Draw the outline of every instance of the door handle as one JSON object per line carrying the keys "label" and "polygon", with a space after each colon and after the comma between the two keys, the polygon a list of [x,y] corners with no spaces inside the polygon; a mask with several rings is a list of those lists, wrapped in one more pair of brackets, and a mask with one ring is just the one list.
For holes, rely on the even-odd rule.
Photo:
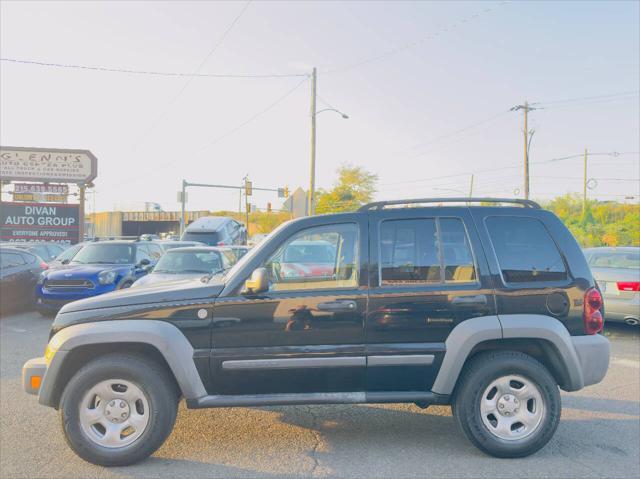
{"label": "door handle", "polygon": [[487,299],[486,295],[471,295],[467,296],[457,296],[452,299],[452,305],[463,306],[487,305]]}
{"label": "door handle", "polygon": [[357,306],[356,302],[352,300],[335,300],[337,301],[332,301],[320,303],[316,306],[319,311],[334,312],[340,312],[355,311]]}

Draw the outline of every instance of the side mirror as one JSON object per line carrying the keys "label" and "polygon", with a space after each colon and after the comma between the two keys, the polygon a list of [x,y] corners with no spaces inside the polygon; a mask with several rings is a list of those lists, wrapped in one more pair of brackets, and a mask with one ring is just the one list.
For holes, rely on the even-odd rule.
{"label": "side mirror", "polygon": [[250,278],[246,280],[242,293],[246,295],[253,295],[268,291],[269,287],[268,280],[268,274],[266,268],[258,268],[253,271]]}

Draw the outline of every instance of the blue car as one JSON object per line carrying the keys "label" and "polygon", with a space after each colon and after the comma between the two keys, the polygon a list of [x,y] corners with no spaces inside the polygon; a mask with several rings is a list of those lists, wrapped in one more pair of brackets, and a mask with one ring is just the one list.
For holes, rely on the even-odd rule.
{"label": "blue car", "polygon": [[151,270],[163,253],[161,246],[149,241],[106,241],[104,242],[86,243],[65,266],[43,272],[40,277],[36,286],[36,309],[44,315],[53,315],[66,303],[129,287],[139,278],[145,275]]}

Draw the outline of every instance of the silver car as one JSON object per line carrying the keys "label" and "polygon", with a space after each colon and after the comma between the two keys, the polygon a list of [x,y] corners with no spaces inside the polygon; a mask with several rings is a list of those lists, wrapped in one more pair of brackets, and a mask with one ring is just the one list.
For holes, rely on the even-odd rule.
{"label": "silver car", "polygon": [[603,294],[606,320],[621,321],[631,325],[640,325],[640,247],[600,247],[584,249],[584,252],[596,280]]}
{"label": "silver car", "polygon": [[170,249],[161,257],[152,272],[138,279],[131,287],[138,288],[162,283],[196,279],[222,272],[230,268],[232,264],[230,260],[231,253],[225,251],[221,248],[204,246],[202,247],[187,247]]}

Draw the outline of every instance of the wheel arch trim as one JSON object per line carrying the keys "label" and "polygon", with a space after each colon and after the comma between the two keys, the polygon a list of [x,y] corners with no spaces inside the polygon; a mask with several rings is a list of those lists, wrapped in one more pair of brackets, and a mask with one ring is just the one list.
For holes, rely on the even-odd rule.
{"label": "wheel arch trim", "polygon": [[452,393],[466,361],[476,346],[492,340],[525,339],[529,338],[548,342],[557,350],[567,375],[567,381],[562,388],[568,391],[575,391],[581,389],[585,386],[585,382],[582,365],[571,336],[565,326],[557,319],[549,316],[532,314],[512,314],[478,317],[463,321],[452,330],[445,342],[446,352],[443,361],[432,388],[433,393],[448,395]]}
{"label": "wheel arch trim", "polygon": [[65,360],[74,349],[81,346],[115,343],[140,343],[154,347],[163,357],[168,365],[184,397],[188,399],[193,399],[205,396],[206,391],[193,359],[194,349],[180,330],[172,324],[158,320],[115,320],[78,324],[62,329],[50,341],[50,346],[57,351],[47,369],[40,388],[39,399],[40,404],[56,407],[56,383],[64,367]]}

